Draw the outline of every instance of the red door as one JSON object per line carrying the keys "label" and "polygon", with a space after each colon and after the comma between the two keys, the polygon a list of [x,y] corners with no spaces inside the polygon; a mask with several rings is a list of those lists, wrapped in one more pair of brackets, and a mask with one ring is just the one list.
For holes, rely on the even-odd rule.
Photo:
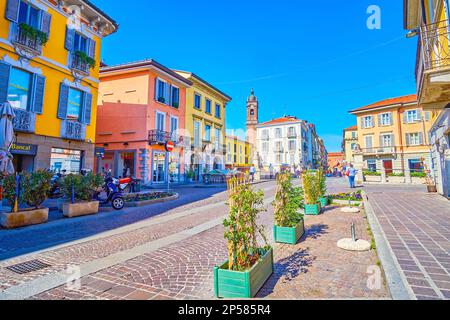
{"label": "red door", "polygon": [[392,160],[383,160],[383,166],[385,170],[386,174],[387,175],[392,174],[393,172],[393,165]]}

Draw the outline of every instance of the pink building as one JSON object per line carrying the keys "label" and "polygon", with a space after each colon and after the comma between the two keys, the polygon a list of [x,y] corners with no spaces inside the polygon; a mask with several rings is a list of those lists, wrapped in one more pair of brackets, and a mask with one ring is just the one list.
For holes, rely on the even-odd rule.
{"label": "pink building", "polygon": [[[102,67],[100,71],[100,80],[97,123],[96,143],[97,149],[97,172],[110,171],[115,177],[132,176],[142,179],[144,183],[155,185],[179,181],[184,172],[184,158],[183,137],[185,122],[186,100],[186,89],[192,85],[190,81],[181,76],[164,66],[153,60]],[[166,152],[165,144],[168,140],[174,142],[176,147],[171,153]]]}

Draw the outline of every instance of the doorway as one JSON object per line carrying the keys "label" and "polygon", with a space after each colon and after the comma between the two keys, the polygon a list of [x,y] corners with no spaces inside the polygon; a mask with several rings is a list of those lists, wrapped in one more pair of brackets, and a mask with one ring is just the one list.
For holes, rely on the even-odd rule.
{"label": "doorway", "polygon": [[164,152],[156,152],[156,150],[153,154],[152,175],[152,182],[156,184],[161,184],[166,182],[166,153]]}
{"label": "doorway", "polygon": [[383,166],[385,170],[386,175],[389,175],[393,173],[393,164],[392,160],[383,160]]}

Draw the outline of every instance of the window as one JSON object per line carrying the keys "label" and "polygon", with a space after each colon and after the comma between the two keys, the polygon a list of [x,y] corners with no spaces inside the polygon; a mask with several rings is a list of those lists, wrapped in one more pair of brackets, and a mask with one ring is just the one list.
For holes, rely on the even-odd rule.
{"label": "window", "polygon": [[388,126],[392,125],[392,117],[391,113],[384,113],[379,116],[379,125],[382,126]]}
{"label": "window", "polygon": [[197,94],[194,94],[194,107],[197,109],[201,109],[201,95]]}
{"label": "window", "polygon": [[25,110],[29,109],[31,93],[32,74],[15,68],[11,69],[9,84],[8,89],[8,95],[7,99],[10,103],[12,107]]}
{"label": "window", "polygon": [[250,115],[253,116],[255,115],[255,110],[254,109],[250,109]]}
{"label": "window", "polygon": [[265,141],[262,145],[262,151],[265,155],[266,154],[269,152],[269,144],[266,142]]}
{"label": "window", "polygon": [[201,123],[198,121],[194,121],[194,145],[195,147],[199,147],[200,145],[200,137],[201,131],[200,133],[201,127]]}
{"label": "window", "polygon": [[209,142],[210,140],[211,142],[211,126],[209,125],[205,125],[205,140]]}
{"label": "window", "polygon": [[266,129],[262,131],[262,138],[264,139],[268,139],[269,137],[269,131]]}
{"label": "window", "polygon": [[215,131],[215,145],[216,151],[219,150],[220,145],[221,141],[221,130],[216,128]]}
{"label": "window", "polygon": [[172,140],[177,140],[175,136],[178,132],[178,118],[174,117],[171,117],[170,120],[170,131],[172,138]]}
{"label": "window", "polygon": [[295,137],[296,135],[296,131],[294,127],[290,127],[288,130],[289,137]]}
{"label": "window", "polygon": [[168,97],[169,89],[167,82],[164,81],[160,79],[157,79],[156,82],[156,93],[155,97],[158,102],[168,104],[169,102],[169,95]]}
{"label": "window", "polygon": [[82,91],[76,89],[70,88],[69,91],[68,105],[67,112],[67,119],[69,120],[80,121],[81,117],[81,112],[83,104],[83,95]]}
{"label": "window", "polygon": [[50,158],[50,169],[57,173],[76,174],[80,173],[82,160],[82,151],[65,149],[52,148]]}
{"label": "window", "polygon": [[161,131],[165,131],[165,113],[157,112],[156,115],[156,130]]}
{"label": "window", "polygon": [[228,162],[231,162],[231,156],[232,155],[228,154]]}
{"label": "window", "polygon": [[276,128],[275,131],[275,138],[282,138],[282,132],[281,128]]}
{"label": "window", "polygon": [[19,15],[18,22],[19,24],[24,23],[36,29],[39,29],[40,25],[40,10],[35,8],[29,4],[21,0],[19,10]]}
{"label": "window", "polygon": [[75,33],[74,42],[74,51],[80,51],[86,53],[88,53],[88,39],[82,35],[78,33]]}
{"label": "window", "polygon": [[419,159],[410,159],[408,160],[409,168],[410,172],[424,172],[424,166],[423,162]]}
{"label": "window", "polygon": [[357,144],[358,143],[352,143],[351,146],[351,150],[356,150]]}
{"label": "window", "polygon": [[419,114],[418,110],[410,110],[405,112],[406,120],[405,122],[407,123],[411,123],[416,122],[421,120],[420,117],[420,112]]}
{"label": "window", "polygon": [[353,132],[351,133],[352,139],[357,139],[357,132]]}
{"label": "window", "polygon": [[211,114],[211,100],[207,99],[206,98],[205,111],[206,113]]}
{"label": "window", "polygon": [[221,106],[220,104],[216,104],[215,107],[215,116],[220,119],[221,117]]}
{"label": "window", "polygon": [[296,149],[296,141],[294,140],[290,140],[289,143],[289,150],[291,151],[295,151]]}
{"label": "window", "polygon": [[282,143],[280,142],[276,142],[275,149],[276,152],[282,152]]}
{"label": "window", "polygon": [[392,134],[382,134],[380,137],[380,146],[383,147],[389,147],[393,146],[393,141]]}
{"label": "window", "polygon": [[276,157],[276,163],[280,164],[282,160],[281,158],[281,154],[277,154]]}
{"label": "window", "polygon": [[372,128],[374,125],[373,120],[373,116],[366,116],[361,118],[362,124],[362,128]]}
{"label": "window", "polygon": [[422,133],[407,133],[406,136],[406,144],[410,146],[415,146],[423,144],[423,137]]}
{"label": "window", "polygon": [[241,155],[243,151],[242,144],[239,148]]}
{"label": "window", "polygon": [[172,86],[171,87],[171,106],[175,108],[178,108],[179,106],[179,88]]}
{"label": "window", "polygon": [[373,136],[371,135],[367,136],[365,136],[365,148],[370,149],[373,147]]}
{"label": "window", "polygon": [[367,161],[368,170],[372,172],[376,172],[377,171],[376,160],[372,159],[368,160]]}

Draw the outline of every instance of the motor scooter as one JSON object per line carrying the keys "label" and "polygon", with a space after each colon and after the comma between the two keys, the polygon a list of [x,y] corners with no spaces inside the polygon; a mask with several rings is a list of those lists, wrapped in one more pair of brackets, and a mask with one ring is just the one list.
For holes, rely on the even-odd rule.
{"label": "motor scooter", "polygon": [[[114,210],[120,210],[124,208],[125,202],[123,198],[124,194],[124,190],[132,183],[132,178],[117,179],[110,176],[105,178],[105,184],[104,184],[101,192],[96,192],[94,195],[94,199],[98,201],[103,205],[108,205],[110,202]],[[101,193],[106,193],[106,198],[101,198]]]}

